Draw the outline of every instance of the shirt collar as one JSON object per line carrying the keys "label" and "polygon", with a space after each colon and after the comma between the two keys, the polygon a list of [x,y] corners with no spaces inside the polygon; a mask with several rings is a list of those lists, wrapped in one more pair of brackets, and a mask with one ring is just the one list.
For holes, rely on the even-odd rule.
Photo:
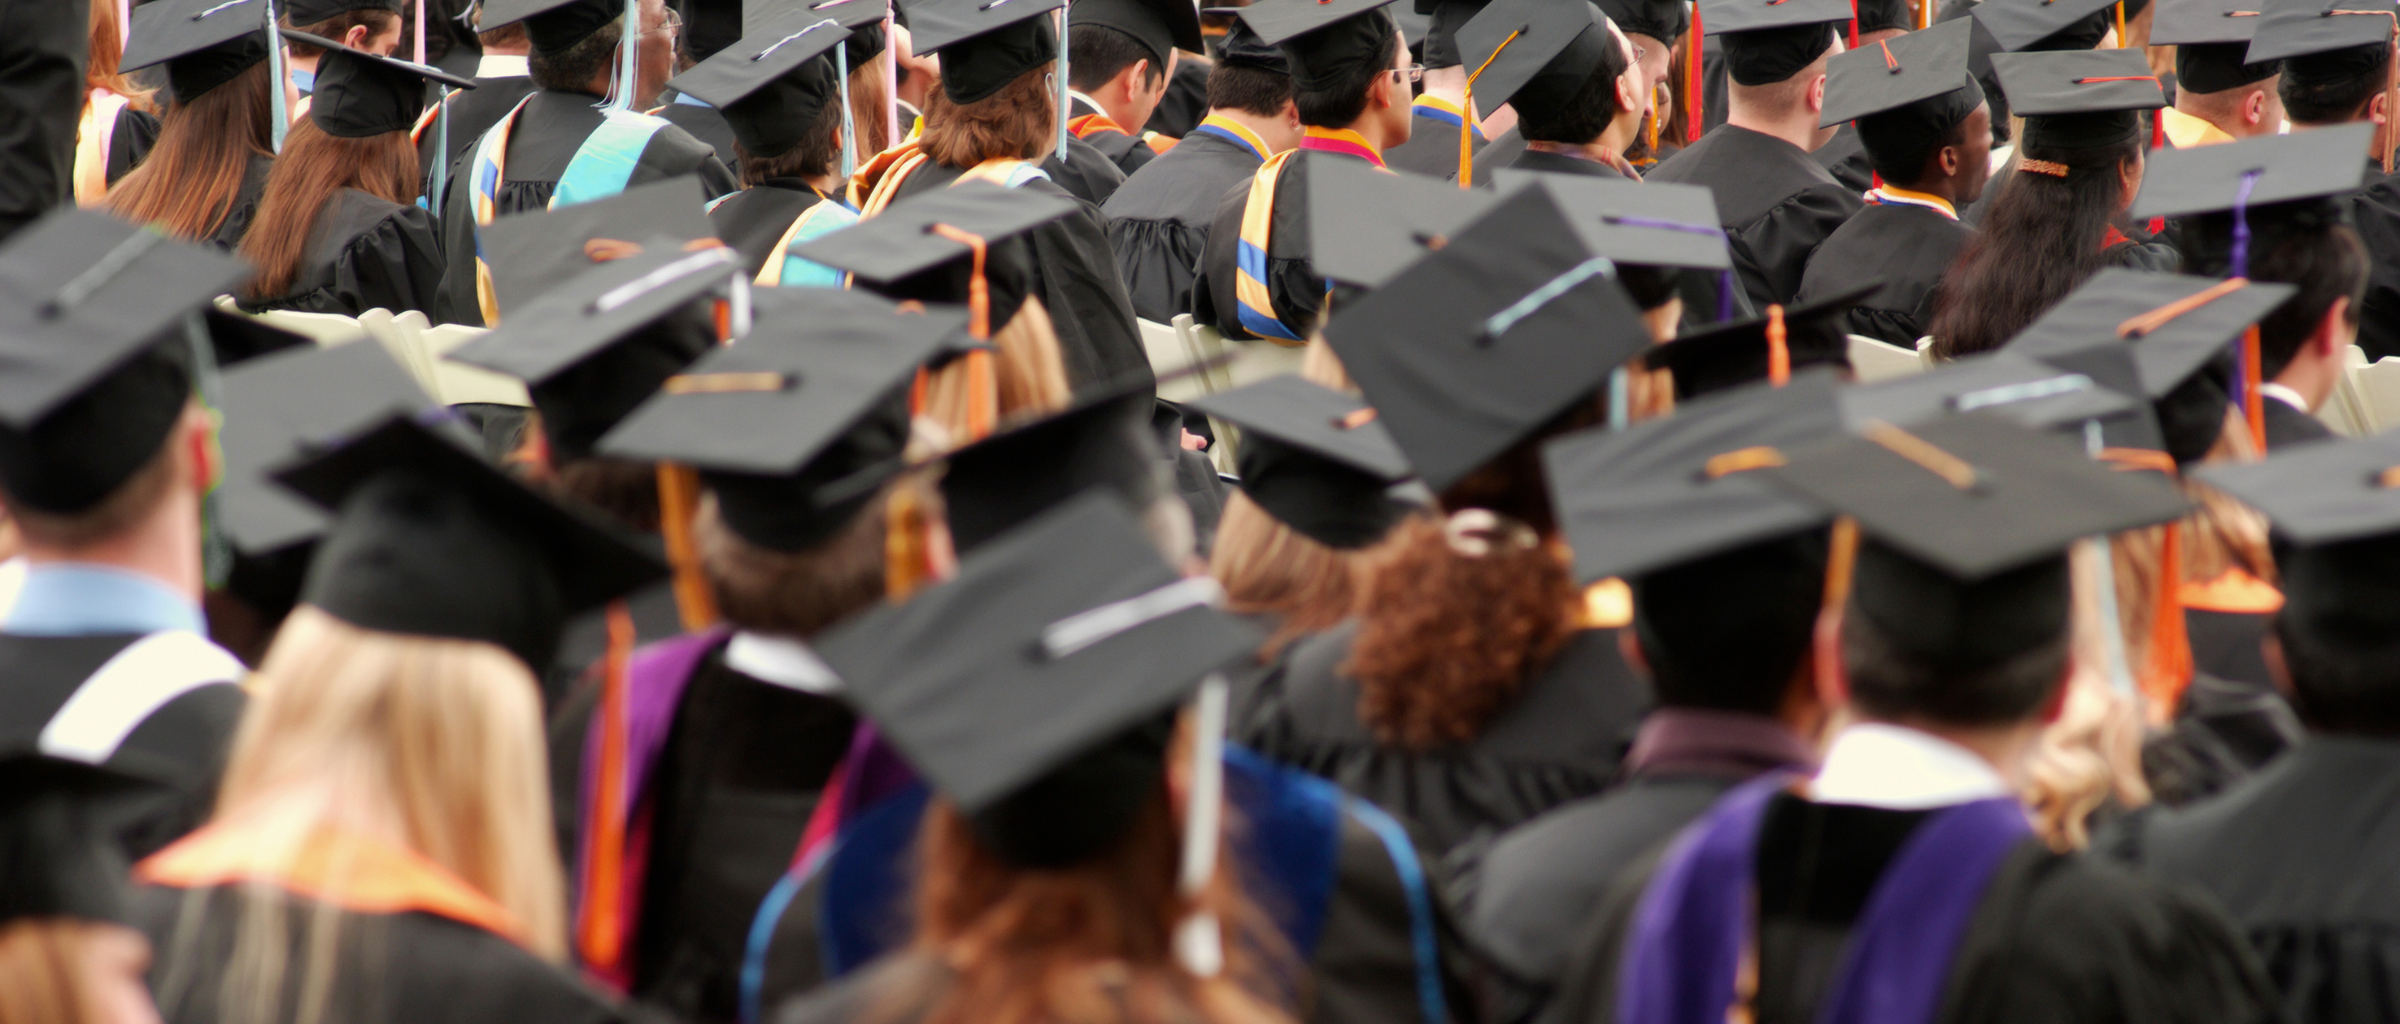
{"label": "shirt collar", "polygon": [[1653,710],[1644,720],[1624,766],[1629,773],[1654,774],[1703,774],[1745,777],[1780,768],[1814,770],[1815,754],[1806,741],[1774,719],[1762,715],[1709,709],[1668,706]]}
{"label": "shirt collar", "polygon": [[1887,183],[1864,193],[1869,202],[1913,205],[1934,209],[1954,220],[1958,219],[1954,205],[1947,199],[1934,194],[1900,188]]}
{"label": "shirt collar", "polygon": [[2272,381],[2260,383],[2259,388],[2261,395],[2279,400],[2299,411],[2306,413],[2310,411],[2305,398],[2295,390],[2285,385]]}
{"label": "shirt collar", "polygon": [[2204,119],[2167,106],[2159,111],[2165,135],[2175,149],[2184,149],[2235,141],[2233,136]]}
{"label": "shirt collar", "polygon": [[1070,89],[1068,94],[1072,102],[1079,102],[1088,108],[1088,112],[1105,114],[1105,108],[1090,96],[1079,91]]}
{"label": "shirt collar", "polygon": [[828,695],[839,693],[842,688],[841,680],[805,643],[791,638],[744,632],[736,632],[728,644],[723,658],[727,667],[761,681],[806,693]]}
{"label": "shirt collar", "polygon": [[0,631],[23,635],[63,636],[109,634],[146,634],[179,630],[206,635],[206,622],[198,604],[151,576],[119,568],[89,563],[51,562],[27,565],[23,583]]}
{"label": "shirt collar", "polygon": [[473,77],[491,79],[529,76],[529,58],[525,55],[486,54],[480,58]]}
{"label": "shirt collar", "polygon": [[2012,794],[2002,777],[1982,758],[1966,748],[1923,731],[1885,723],[1866,722],[1844,729],[1829,746],[1808,797],[1816,802],[1901,810],[1924,810]]}

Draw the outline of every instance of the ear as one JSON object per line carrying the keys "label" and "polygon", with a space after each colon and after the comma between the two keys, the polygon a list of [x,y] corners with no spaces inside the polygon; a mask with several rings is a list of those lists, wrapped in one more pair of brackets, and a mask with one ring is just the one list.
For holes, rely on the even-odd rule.
{"label": "ear", "polygon": [[2368,104],[2369,118],[2371,122],[2379,125],[2387,123],[2389,111],[2386,110],[2387,91],[2379,91],[2373,95]]}
{"label": "ear", "polygon": [[369,28],[364,25],[355,25],[345,32],[339,41],[354,49],[363,48],[369,36]]}
{"label": "ear", "polygon": [[1944,146],[1939,150],[1937,155],[1943,176],[1947,178],[1958,176],[1960,172],[1962,157],[1958,146]]}
{"label": "ear", "polygon": [[2321,357],[2330,357],[2336,354],[2346,328],[2350,300],[2348,296],[2338,296],[2328,307],[2324,315],[2315,326],[2307,342],[2307,349]]}
{"label": "ear", "polygon": [[1147,87],[1147,71],[1150,65],[1148,58],[1141,58],[1125,69],[1121,76],[1121,88],[1128,98],[1141,94]]}
{"label": "ear", "polygon": [[2241,111],[2244,124],[2259,124],[2264,118],[2267,91],[2263,88],[2251,90],[2247,95]]}
{"label": "ear", "polygon": [[1286,100],[1279,115],[1286,129],[1299,130],[1301,125],[1295,100]]}
{"label": "ear", "polygon": [[1850,692],[1840,643],[1842,608],[1830,607],[1821,611],[1815,630],[1812,654],[1815,664],[1814,683],[1819,701],[1829,711],[1847,707],[1850,701]]}
{"label": "ear", "polygon": [[1827,75],[1819,74],[1812,79],[1808,93],[1808,110],[1812,113],[1822,113],[1827,80]]}
{"label": "ear", "polygon": [[1617,109],[1630,113],[1641,111],[1642,97],[1634,79],[1639,77],[1639,66],[1629,66],[1627,72],[1617,77],[1615,84]]}

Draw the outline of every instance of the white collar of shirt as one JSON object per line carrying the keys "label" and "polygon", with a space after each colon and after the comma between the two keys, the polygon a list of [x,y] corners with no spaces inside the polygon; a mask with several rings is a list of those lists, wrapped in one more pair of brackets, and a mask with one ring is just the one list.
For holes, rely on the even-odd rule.
{"label": "white collar of shirt", "polygon": [[2310,411],[2304,397],[2294,389],[2276,382],[2263,382],[2260,386],[2260,395],[2278,400],[2299,411],[2306,413]]}
{"label": "white collar of shirt", "polygon": [[473,77],[491,79],[529,76],[528,57],[524,55],[485,54],[480,58]]}
{"label": "white collar of shirt", "polygon": [[1072,100],[1081,102],[1095,112],[1105,115],[1106,109],[1093,98],[1079,91],[1070,90],[1069,95]]}
{"label": "white collar of shirt", "polygon": [[1856,805],[1894,810],[1923,810],[2011,794],[2004,780],[1986,761],[1968,749],[1920,730],[1872,722],[1849,726],[1834,739],[1811,786],[1810,798],[1821,803]]}
{"label": "white collar of shirt", "polygon": [[726,647],[724,662],[728,668],[768,683],[811,694],[828,695],[839,693],[842,688],[841,680],[805,643],[789,638],[745,632],[736,632]]}

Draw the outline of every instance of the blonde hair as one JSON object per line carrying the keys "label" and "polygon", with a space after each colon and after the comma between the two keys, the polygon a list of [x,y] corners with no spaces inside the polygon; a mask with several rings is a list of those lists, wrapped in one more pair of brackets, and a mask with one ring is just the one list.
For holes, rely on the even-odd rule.
{"label": "blonde hair", "polygon": [[[551,815],[539,691],[531,671],[513,655],[490,643],[378,632],[350,625],[311,605],[293,611],[252,680],[252,700],[234,740],[213,823],[236,828],[273,858],[292,859],[312,837],[329,827],[367,834],[421,855],[489,898],[512,917],[532,953],[562,963],[566,953],[565,894]],[[331,1005],[338,911],[326,906],[305,925],[300,1006],[288,1014],[282,1006],[293,945],[285,894],[269,887],[247,887],[215,1019],[231,1024],[321,1020]],[[171,1006],[198,961],[196,918],[204,891],[187,900],[161,996]]]}
{"label": "blonde hair", "polygon": [[[2085,848],[2089,843],[2089,819],[2111,796],[2127,808],[2148,804],[2153,798],[2139,761],[2144,719],[2137,695],[2118,690],[2109,679],[2108,641],[2099,596],[2101,562],[2093,545],[2080,542],[2070,553],[2075,578],[2072,659],[2060,716],[2042,729],[2029,762],[2025,802],[2032,809],[2037,832],[2051,848],[2062,852]],[[2132,645],[2133,631],[2127,630],[2128,659],[2137,667]],[[2117,576],[2122,593],[2124,572]]]}
{"label": "blonde hair", "polygon": [[[920,416],[933,420],[946,430],[955,445],[976,439],[971,410],[980,388],[991,388],[996,396],[996,423],[1039,418],[1066,408],[1073,399],[1054,325],[1040,299],[1029,295],[1009,322],[998,329],[990,340],[997,350],[986,357],[961,357],[928,374]],[[978,380],[973,364],[977,358],[989,358],[990,380]]]}
{"label": "blonde hair", "polygon": [[88,975],[82,965],[85,940],[92,923],[64,917],[22,918],[0,927],[0,1024],[101,1024],[104,1020],[96,994],[89,991]]}

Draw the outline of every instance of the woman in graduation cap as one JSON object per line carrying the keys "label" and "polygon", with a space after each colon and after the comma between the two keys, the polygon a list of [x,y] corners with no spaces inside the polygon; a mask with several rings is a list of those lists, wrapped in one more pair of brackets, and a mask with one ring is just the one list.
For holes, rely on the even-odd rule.
{"label": "woman in graduation cap", "polygon": [[144,785],[134,774],[147,768],[116,763],[103,767],[46,755],[18,753],[0,759],[0,906],[0,1024],[155,1024],[159,1019],[144,978],[152,947],[128,916],[124,858],[110,834],[115,805],[140,794]]}
{"label": "woman in graduation cap", "polygon": [[431,310],[445,263],[433,214],[415,204],[421,169],[408,131],[425,106],[428,80],[460,88],[474,88],[472,81],[318,39],[324,50],[318,64],[308,116],[292,126],[253,225],[238,251],[260,269],[244,292],[242,306],[249,312],[283,309],[354,316],[377,307],[394,313]]}
{"label": "woman in graduation cap", "polygon": [[117,3],[99,2],[90,4],[90,54],[85,76],[86,101],[77,131],[73,184],[75,201],[86,208],[104,203],[110,187],[141,163],[157,140],[160,129],[154,90],[140,87],[119,70],[125,42],[123,12]]}
{"label": "woman in graduation cap", "polygon": [[568,614],[609,601],[663,574],[663,567],[598,526],[535,495],[452,440],[397,417],[279,478],[338,517],[313,562],[301,602],[266,655],[211,824],[137,865],[138,913],[162,953],[155,986],[169,1021],[256,1024],[282,1021],[407,1019],[438,1005],[442,1018],[463,1022],[610,1021],[616,1009],[566,970],[565,894],[551,828],[535,666],[545,664]]}
{"label": "woman in graduation cap", "polygon": [[669,86],[712,104],[730,128],[743,190],[711,203],[708,214],[718,236],[738,251],[758,284],[841,287],[842,276],[830,268],[785,256],[785,249],[857,222],[857,214],[842,200],[838,164],[844,128],[839,76],[831,48],[852,45],[859,37],[802,5],[775,13],[758,28],[669,82]]}
{"label": "woman in graduation cap", "polygon": [[275,83],[270,75],[269,40],[257,0],[230,5],[209,0],[156,0],[137,9],[121,70],[134,71],[164,62],[172,100],[161,120],[158,140],[141,166],[115,184],[108,198],[108,210],[130,221],[157,226],[176,239],[209,242],[229,251],[237,247],[255,215],[274,161],[272,89],[283,88],[288,103],[294,99],[288,83]]}

